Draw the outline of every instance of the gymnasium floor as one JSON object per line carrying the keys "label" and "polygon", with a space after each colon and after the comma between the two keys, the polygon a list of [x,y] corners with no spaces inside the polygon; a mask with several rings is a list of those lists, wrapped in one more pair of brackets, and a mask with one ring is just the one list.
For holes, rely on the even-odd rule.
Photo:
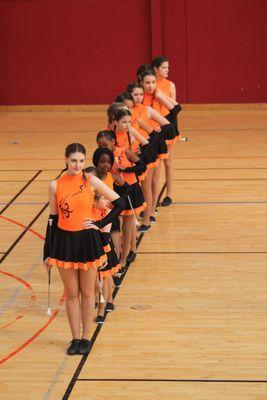
{"label": "gymnasium floor", "polygon": [[95,147],[95,133],[105,126],[105,106],[82,107],[32,108],[31,112],[18,108],[0,108],[0,179],[1,183],[0,298],[0,399],[39,400],[80,399],[99,400],[109,399],[148,400],[267,400],[267,289],[267,105],[186,105],[181,115],[181,130],[190,142],[176,144],[175,156],[174,205],[159,209],[157,222],[151,231],[140,237],[137,260],[129,268],[115,299],[116,310],[108,316],[102,328],[92,332],[94,344],[88,358],[66,356],[65,351],[70,335],[65,311],[63,290],[56,269],[52,273],[52,317],[47,317],[47,277],[42,262],[43,237],[48,214],[47,201],[48,182],[55,177],[64,166],[64,149],[67,144],[78,141],[87,146],[89,159]]}

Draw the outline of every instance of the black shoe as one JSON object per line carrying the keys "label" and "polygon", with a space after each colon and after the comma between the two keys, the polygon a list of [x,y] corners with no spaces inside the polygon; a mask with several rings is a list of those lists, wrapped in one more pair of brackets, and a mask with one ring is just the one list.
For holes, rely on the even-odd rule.
{"label": "black shoe", "polygon": [[100,315],[98,315],[96,319],[96,323],[99,324],[103,324],[105,319],[104,316]]}
{"label": "black shoe", "polygon": [[143,233],[144,233],[150,230],[151,228],[151,227],[149,224],[148,226],[143,224],[138,228],[138,232]]}
{"label": "black shoe", "polygon": [[66,352],[69,355],[73,355],[80,354],[79,351],[80,339],[74,339],[69,343],[71,343]]}
{"label": "black shoe", "polygon": [[158,214],[158,209],[156,208],[154,212],[156,214]]}
{"label": "black shoe", "polygon": [[133,251],[131,249],[126,259],[127,264],[128,263],[132,263],[135,259],[137,254]]}
{"label": "black shoe", "polygon": [[78,354],[83,355],[85,355],[89,353],[91,347],[91,343],[90,341],[85,339],[81,339],[79,345]]}
{"label": "black shoe", "polygon": [[165,207],[163,206],[168,206],[172,204],[172,199],[170,197],[166,196],[162,202],[161,205],[161,206]]}
{"label": "black shoe", "polygon": [[154,216],[150,216],[150,223],[152,224],[156,222],[156,218]]}
{"label": "black shoe", "polygon": [[110,312],[114,311],[115,307],[113,303],[109,302],[106,304],[105,310],[106,312]]}
{"label": "black shoe", "polygon": [[119,288],[121,285],[121,278],[118,276],[113,276],[113,280],[115,287]]}

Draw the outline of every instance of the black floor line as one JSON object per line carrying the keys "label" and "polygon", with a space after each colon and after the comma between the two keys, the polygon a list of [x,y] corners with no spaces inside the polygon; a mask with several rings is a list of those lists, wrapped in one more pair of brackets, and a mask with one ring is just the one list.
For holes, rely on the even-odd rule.
{"label": "black floor line", "polygon": [[141,251],[142,252],[138,252],[138,254],[199,254],[197,255],[206,254],[267,254],[267,251],[167,251],[169,252],[161,251],[155,251],[151,252]]}
{"label": "black floor line", "polygon": [[174,170],[189,171],[201,171],[218,170],[267,170],[267,167],[232,167],[218,168],[214,167],[216,168],[174,168]]}
{"label": "black floor line", "polygon": [[267,181],[267,178],[200,178],[202,179],[186,178],[183,179],[179,178],[174,178],[174,181]]}
{"label": "black floor line", "polygon": [[[91,348],[88,354],[83,356],[75,371],[73,376],[62,398],[62,400],[66,400],[70,398],[69,397],[76,383],[84,365],[86,361],[90,354],[90,353],[99,334],[103,325],[97,325],[96,329],[95,330],[91,339]],[[138,238],[136,246],[138,250],[138,248],[144,236],[144,233],[141,233]],[[128,262],[126,265],[126,271],[121,280],[123,282],[124,279],[128,271],[130,265]],[[113,298],[115,299],[117,295],[120,288],[115,288],[114,292],[113,293]],[[105,314],[105,319],[107,315],[108,314]]]}
{"label": "black floor line", "polygon": [[134,379],[136,378],[130,379],[115,379],[109,378],[97,379],[99,378],[93,379],[80,378],[76,380],[78,381],[82,381],[103,382],[160,382],[181,383],[191,383],[189,382],[196,383],[254,383],[267,383],[267,380],[249,380],[227,379]]}
{"label": "black floor line", "polygon": [[267,204],[267,201],[227,201],[216,201],[212,202],[206,201],[197,201],[195,202],[173,202],[172,205],[220,205],[225,204],[223,205],[232,204],[238,205],[243,204]]}
{"label": "black floor line", "polygon": [[34,218],[22,232],[12,244],[0,259],[0,264],[3,262],[13,249],[19,242],[28,231],[31,227],[36,221],[48,206],[49,204],[50,203],[46,203],[44,206],[38,213]]}
{"label": "black floor line", "polygon": [[0,212],[0,215],[4,213],[6,210],[20,194],[29,186],[42,171],[43,170],[38,170],[38,171],[26,184],[10,201],[8,203]]}

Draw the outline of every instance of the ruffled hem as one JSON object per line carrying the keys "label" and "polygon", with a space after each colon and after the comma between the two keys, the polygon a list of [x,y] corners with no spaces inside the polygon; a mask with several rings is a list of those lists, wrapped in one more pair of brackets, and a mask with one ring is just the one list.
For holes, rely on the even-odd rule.
{"label": "ruffled hem", "polygon": [[109,244],[108,244],[104,246],[103,247],[103,251],[104,249],[105,253],[109,253],[111,250],[111,248]]}
{"label": "ruffled hem", "polygon": [[132,215],[136,215],[140,213],[145,210],[145,209],[147,206],[148,205],[144,202],[141,206],[133,209],[132,211],[132,209],[121,211],[123,212],[119,215],[125,215],[127,216]]}
{"label": "ruffled hem", "polygon": [[178,135],[173,139],[166,139],[165,141],[168,147],[169,146],[175,144],[179,139],[179,135]]}
{"label": "ruffled hem", "polygon": [[80,262],[76,262],[60,260],[54,258],[50,258],[50,261],[51,265],[61,268],[67,269],[72,268],[76,270],[78,269],[87,270],[91,268],[97,268],[103,265],[103,263],[107,261],[107,255],[105,254],[99,258],[94,260],[95,261]]}
{"label": "ruffled hem", "polygon": [[159,154],[158,159],[159,157],[159,161],[160,160],[168,159],[169,158],[169,154],[167,153],[163,154]]}
{"label": "ruffled hem", "polygon": [[115,275],[121,268],[121,265],[119,264],[117,265],[111,269],[106,271],[101,271],[101,270],[99,271],[102,278],[106,278],[106,277]]}
{"label": "ruffled hem", "polygon": [[145,171],[142,175],[138,176],[138,181],[140,181],[140,182],[145,180],[145,179],[147,176],[147,171]]}
{"label": "ruffled hem", "polygon": [[147,170],[152,169],[158,166],[159,164],[159,159],[157,159],[157,160],[149,164],[147,164],[147,169],[149,169]]}

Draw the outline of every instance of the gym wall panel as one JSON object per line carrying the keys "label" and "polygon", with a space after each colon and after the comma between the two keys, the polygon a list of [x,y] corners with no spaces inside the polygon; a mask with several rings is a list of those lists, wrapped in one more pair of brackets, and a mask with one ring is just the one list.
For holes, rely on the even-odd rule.
{"label": "gym wall panel", "polygon": [[157,51],[168,56],[171,62],[170,77],[176,84],[179,102],[267,102],[267,26],[266,22],[267,8],[267,0],[65,0],[1,0],[0,8],[0,105],[61,104],[86,104],[107,103],[113,100],[116,94],[123,89],[129,81],[135,79],[136,67],[142,63],[148,63]]}
{"label": "gym wall panel", "polygon": [[207,0],[186,0],[187,30],[188,78],[188,100],[193,103],[226,102],[262,102],[267,101],[267,26],[266,22],[267,12],[267,2],[263,0],[225,0],[221,1]]}
{"label": "gym wall panel", "polygon": [[169,78],[176,84],[177,96],[180,102],[188,102],[187,83],[187,56],[186,39],[187,41],[186,32],[186,0],[163,0],[162,5],[162,53],[170,59],[170,73]]}
{"label": "gym wall panel", "polygon": [[53,0],[24,0],[14,1],[0,1],[0,47],[1,51],[0,104],[93,104],[109,102],[119,91],[123,89],[128,81],[134,79],[137,65],[150,61],[151,53],[150,0],[144,0]]}

